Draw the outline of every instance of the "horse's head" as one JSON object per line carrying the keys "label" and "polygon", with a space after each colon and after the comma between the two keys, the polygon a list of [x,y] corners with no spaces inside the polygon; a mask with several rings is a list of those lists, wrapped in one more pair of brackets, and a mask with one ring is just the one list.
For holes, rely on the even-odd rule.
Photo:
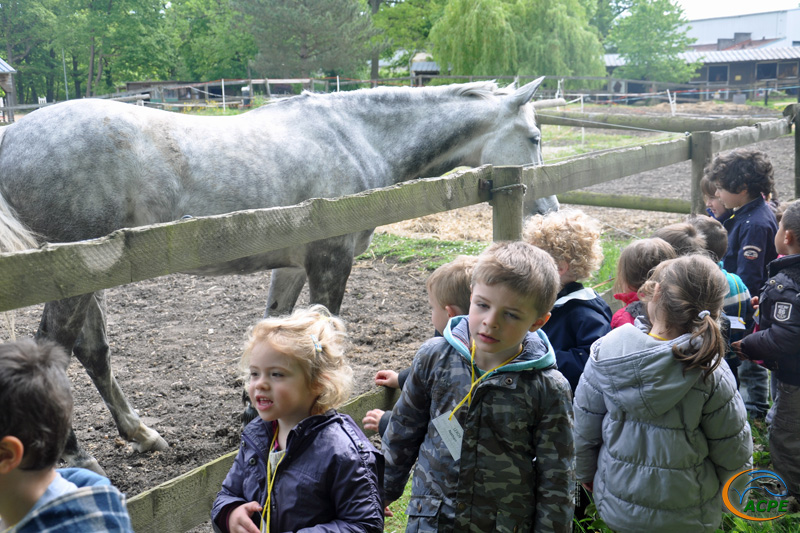
{"label": "horse's head", "polygon": [[[481,151],[480,164],[507,165],[542,165],[541,132],[536,123],[533,106],[530,101],[545,77],[541,77],[515,90],[498,91],[502,102],[496,126],[488,136]],[[559,205],[555,196],[534,199],[532,194],[526,196],[525,213],[544,213],[558,209]]]}

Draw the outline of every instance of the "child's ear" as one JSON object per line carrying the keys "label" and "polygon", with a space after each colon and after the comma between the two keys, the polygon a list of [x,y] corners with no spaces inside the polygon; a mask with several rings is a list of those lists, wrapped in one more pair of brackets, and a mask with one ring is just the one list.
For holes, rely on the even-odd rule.
{"label": "child's ear", "polygon": [[445,305],[445,309],[448,315],[448,319],[456,316],[466,315],[467,313],[462,310],[459,306],[451,305]]}
{"label": "child's ear", "polygon": [[550,311],[535,321],[529,330],[531,333],[539,329],[546,324],[551,316]]}
{"label": "child's ear", "polygon": [[18,438],[13,436],[7,436],[0,439],[0,475],[5,475],[17,468],[22,461],[24,453],[24,446]]}
{"label": "child's ear", "polygon": [[785,228],[784,235],[784,243],[788,246],[796,246],[798,243],[797,238],[793,231]]}

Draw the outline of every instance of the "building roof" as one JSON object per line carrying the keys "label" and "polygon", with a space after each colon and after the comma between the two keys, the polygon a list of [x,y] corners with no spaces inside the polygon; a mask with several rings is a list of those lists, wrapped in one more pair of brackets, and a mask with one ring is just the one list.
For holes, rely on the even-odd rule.
{"label": "building roof", "polygon": [[0,73],[10,73],[12,74],[18,72],[14,69],[7,63],[1,58],[0,59]]}
{"label": "building roof", "polygon": [[[800,47],[783,47],[779,48],[755,48],[736,50],[710,51],[690,51],[677,54],[688,63],[695,62],[708,63],[727,63],[761,61],[770,61],[800,59]],[[626,62],[617,54],[605,54],[605,67],[614,67],[623,66]]]}
{"label": "building roof", "polygon": [[427,61],[423,62],[412,62],[411,71],[417,73],[423,73],[438,74],[440,71],[439,67],[437,63],[432,61]]}

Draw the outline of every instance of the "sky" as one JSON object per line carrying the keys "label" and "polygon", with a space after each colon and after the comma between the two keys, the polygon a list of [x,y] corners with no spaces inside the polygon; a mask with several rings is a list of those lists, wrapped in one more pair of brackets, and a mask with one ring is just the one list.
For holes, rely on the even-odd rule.
{"label": "sky", "polygon": [[691,20],[765,12],[796,8],[800,7],[800,0],[763,0],[759,1],[751,0],[675,0],[684,10],[686,20]]}

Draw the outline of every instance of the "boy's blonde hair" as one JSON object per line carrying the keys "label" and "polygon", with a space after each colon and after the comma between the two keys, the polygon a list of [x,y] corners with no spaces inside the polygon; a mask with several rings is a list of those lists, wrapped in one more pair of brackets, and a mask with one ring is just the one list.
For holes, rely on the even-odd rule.
{"label": "boy's blonde hair", "polygon": [[470,256],[460,255],[450,262],[440,266],[429,276],[426,282],[426,290],[441,307],[456,306],[465,313],[469,309],[471,292],[471,280],[473,269],[478,260],[478,256]]}
{"label": "boy's blonde hair", "polygon": [[652,270],[663,261],[674,259],[677,255],[674,248],[667,242],[660,238],[654,237],[634,241],[623,249],[618,260],[615,288],[616,292],[623,292],[628,290],[637,291],[648,278]]}
{"label": "boy's blonde hair", "polygon": [[667,225],[655,231],[652,235],[652,237],[660,238],[668,242],[675,250],[677,256],[706,253],[706,239],[703,233],[695,226],[687,222],[680,222]]}
{"label": "boy's blonde hair", "polygon": [[343,321],[335,317],[322,305],[314,305],[308,308],[295,310],[289,317],[268,318],[261,320],[251,329],[241,361],[242,370],[248,371],[250,355],[257,344],[267,342],[277,351],[296,360],[299,364],[311,389],[319,389],[320,393],[312,409],[311,415],[321,414],[344,403],[348,399],[352,389],[353,373],[351,367],[345,362],[346,332]]}
{"label": "boy's blonde hair", "polygon": [[539,215],[532,216],[526,225],[524,236],[524,240],[550,254],[557,263],[563,262],[567,264],[571,272],[578,281],[589,278],[591,274],[599,269],[603,260],[603,253],[600,241],[601,227],[599,222],[578,209],[566,209],[549,213],[545,216]]}
{"label": "boy's blonde hair", "polygon": [[526,242],[520,241],[508,241],[493,244],[479,256],[473,271],[471,287],[479,283],[491,286],[501,284],[529,301],[540,317],[551,310],[560,287],[560,280],[554,259],[544,251]]}

